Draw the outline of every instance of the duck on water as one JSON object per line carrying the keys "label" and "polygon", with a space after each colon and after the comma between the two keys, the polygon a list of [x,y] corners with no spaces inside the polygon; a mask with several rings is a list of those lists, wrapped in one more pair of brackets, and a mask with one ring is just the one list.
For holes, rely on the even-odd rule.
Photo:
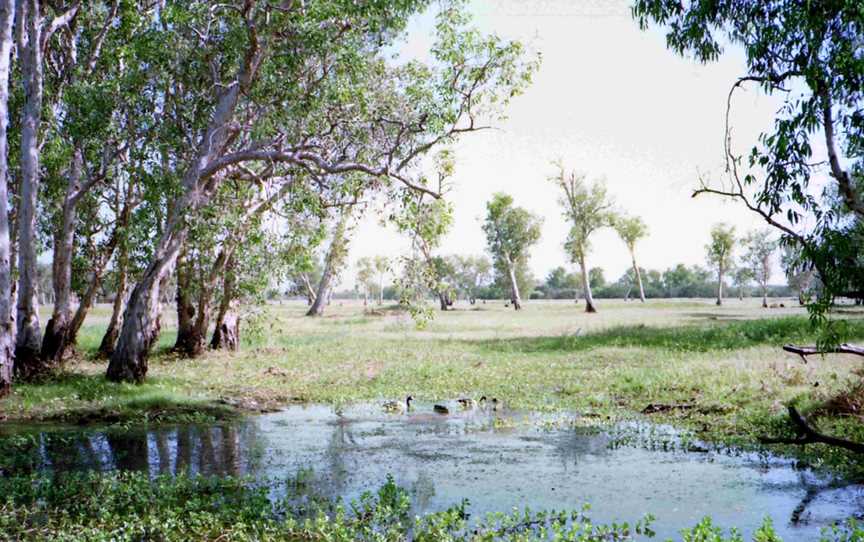
{"label": "duck on water", "polygon": [[[459,409],[464,410],[472,410],[478,408],[486,408],[487,404],[491,403],[491,411],[498,411],[501,407],[500,401],[494,397],[489,401],[485,395],[478,400],[468,397],[459,398],[455,402]],[[412,410],[412,406],[413,396],[409,395],[404,402],[393,400],[386,401],[382,406],[383,410],[390,413],[405,413]],[[439,403],[435,403],[432,408],[433,412],[444,415],[451,414],[451,407],[445,404]]]}

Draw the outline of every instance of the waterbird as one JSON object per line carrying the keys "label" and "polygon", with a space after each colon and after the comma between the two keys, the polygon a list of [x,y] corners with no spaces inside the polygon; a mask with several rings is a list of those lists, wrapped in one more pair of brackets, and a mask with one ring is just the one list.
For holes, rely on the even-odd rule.
{"label": "waterbird", "polygon": [[411,409],[411,403],[414,398],[410,395],[405,398],[404,403],[399,401],[391,400],[386,402],[382,405],[383,409],[387,412],[396,413],[401,413],[407,411]]}
{"label": "waterbird", "polygon": [[457,402],[462,409],[467,410],[473,409],[480,405],[485,404],[486,400],[486,396],[482,396],[479,401],[475,401],[474,399],[469,397],[467,398],[465,397],[457,399]]}
{"label": "waterbird", "polygon": [[450,412],[449,408],[447,406],[439,404],[435,404],[433,407],[433,411],[439,414],[449,414]]}

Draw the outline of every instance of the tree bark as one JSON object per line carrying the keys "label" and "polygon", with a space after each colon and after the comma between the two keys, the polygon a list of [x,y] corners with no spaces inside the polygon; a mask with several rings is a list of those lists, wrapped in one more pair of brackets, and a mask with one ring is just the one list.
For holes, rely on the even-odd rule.
{"label": "tree bark", "polygon": [[18,227],[19,258],[18,269],[17,331],[15,355],[15,373],[24,379],[44,371],[47,367],[39,357],[42,337],[38,313],[38,295],[36,213],[39,185],[39,131],[41,120],[43,88],[42,30],[40,20],[40,2],[36,0],[21,0],[26,2],[26,24],[27,34],[20,57],[25,99],[21,124],[21,182]]}
{"label": "tree bark", "polygon": [[14,322],[12,318],[12,303],[11,292],[12,282],[8,202],[8,145],[7,132],[9,119],[8,100],[8,90],[12,41],[12,29],[14,17],[15,0],[0,0],[0,398],[9,393],[12,383],[14,357]]}
{"label": "tree bark", "polygon": [[228,309],[216,324],[210,347],[215,350],[220,350],[238,351],[240,338],[240,319],[236,312]]}
{"label": "tree bark", "polygon": [[176,292],[177,334],[176,340],[172,350],[183,355],[193,355],[195,339],[194,320],[196,312],[191,293],[192,272],[189,263],[183,253],[178,258],[175,272],[177,281]]}
{"label": "tree bark", "polygon": [[97,265],[93,272],[90,283],[77,308],[70,322],[67,334],[66,348],[71,347],[77,344],[77,336],[85,320],[90,308],[92,308],[102,282],[107,261],[113,252],[114,248],[112,245],[110,251],[106,253],[102,262]]}
{"label": "tree bark", "polygon": [[723,296],[723,280],[724,270],[721,264],[718,268],[718,284],[716,305],[721,307]]}
{"label": "tree bark", "polygon": [[223,349],[233,351],[239,350],[239,334],[240,318],[233,309],[234,301],[234,283],[235,279],[233,271],[233,261],[229,261],[226,267],[226,272],[223,281],[223,293],[218,312],[215,327],[210,346],[213,350]]}
{"label": "tree bark", "polygon": [[864,356],[864,347],[847,343],[843,343],[836,347],[831,349],[823,349],[813,346],[800,346],[789,344],[783,345],[782,350],[799,355],[806,364],[806,356],[811,355],[822,355],[830,353],[849,354],[860,356]]}
{"label": "tree bark", "polygon": [[189,335],[187,348],[182,352],[191,357],[201,356],[206,348],[206,335],[209,328],[211,308],[211,304],[218,281],[219,276],[224,270],[226,261],[230,256],[226,251],[233,250],[233,247],[223,247],[212,266],[206,278],[200,286],[197,311],[193,310],[195,317]]}
{"label": "tree bark", "polygon": [[582,277],[584,295],[586,304],[585,311],[587,313],[596,313],[597,311],[594,302],[591,290],[587,265],[584,257],[579,259]]}
{"label": "tree bark", "polygon": [[305,316],[323,316],[325,307],[327,303],[327,298],[331,287],[332,277],[332,268],[328,258],[316,291],[311,305]]}
{"label": "tree bark", "polygon": [[643,285],[641,274],[640,270],[637,264],[635,256],[635,252],[631,250],[631,254],[632,264],[635,275],[637,282],[641,302],[644,303],[646,300]]}
{"label": "tree bark", "polygon": [[105,358],[109,358],[113,352],[119,332],[119,328],[122,324],[123,310],[128,287],[127,284],[127,277],[128,257],[124,248],[122,248],[118,259],[118,277],[110,322],[100,344],[98,352],[99,357]]}
{"label": "tree bark", "polygon": [[306,289],[307,305],[311,306],[317,298],[316,290],[312,286],[309,277],[308,273],[302,273],[301,276],[305,289]]}
{"label": "tree bark", "polygon": [[350,210],[345,210],[336,229],[324,263],[324,268],[310,308],[305,316],[322,316],[331,296],[333,287],[333,280],[338,273],[338,268],[342,267],[347,257],[347,242],[346,231],[350,214]]}
{"label": "tree bark", "polygon": [[77,203],[76,195],[80,188],[83,164],[83,156],[81,150],[76,148],[74,154],[69,175],[68,185],[61,212],[61,224],[54,237],[52,269],[52,283],[54,295],[53,313],[47,324],[42,342],[41,357],[47,362],[60,363],[67,349],[69,326],[72,314],[71,301],[71,273],[77,215],[76,209]]}
{"label": "tree bark", "polygon": [[451,304],[445,292],[439,292],[438,295],[439,296],[440,310],[447,311]]}
{"label": "tree bark", "polygon": [[515,272],[515,264],[511,261],[508,260],[508,272],[511,284],[511,301],[514,307],[514,310],[521,310],[521,298],[520,294],[517,280]]}

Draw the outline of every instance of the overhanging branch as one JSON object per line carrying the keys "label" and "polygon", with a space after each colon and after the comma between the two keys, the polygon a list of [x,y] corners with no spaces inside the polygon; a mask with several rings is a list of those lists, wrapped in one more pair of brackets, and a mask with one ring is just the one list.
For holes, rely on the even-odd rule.
{"label": "overhanging branch", "polygon": [[860,356],[864,356],[864,347],[845,343],[831,349],[821,349],[814,346],[802,346],[787,344],[782,347],[784,351],[799,355],[806,364],[806,357],[811,355],[838,354],[848,354]]}
{"label": "overhanging branch", "polygon": [[808,424],[807,420],[800,414],[794,406],[788,406],[789,416],[795,427],[796,436],[793,438],[782,438],[760,437],[759,441],[764,444],[783,444],[802,445],[814,443],[820,443],[849,450],[855,453],[864,454],[864,443],[860,443],[823,434],[819,432]]}

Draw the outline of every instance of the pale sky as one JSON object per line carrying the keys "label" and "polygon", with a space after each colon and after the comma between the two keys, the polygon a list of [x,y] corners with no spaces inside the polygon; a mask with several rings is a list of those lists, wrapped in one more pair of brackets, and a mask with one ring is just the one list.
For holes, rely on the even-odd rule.
{"label": "pale sky", "polygon": [[[522,41],[542,55],[543,63],[526,93],[514,100],[508,110],[509,119],[496,125],[496,130],[467,135],[456,146],[455,188],[450,199],[454,203],[455,225],[440,249],[442,254],[485,254],[485,240],[480,227],[490,195],[501,190],[512,195],[517,204],[545,218],[541,239],[531,252],[530,266],[538,280],[559,264],[573,270],[562,248],[568,229],[557,202],[557,191],[546,178],[555,171],[549,162],[560,157],[567,167],[586,172],[590,178],[604,177],[620,208],[645,219],[651,234],[637,248],[640,266],[661,270],[678,263],[705,265],[704,249],[712,224],[723,221],[734,224],[740,233],[764,224],[740,205],[710,196],[690,197],[700,172],[719,175],[722,170],[725,105],[730,86],[745,71],[742,51],[729,48],[718,62],[703,66],[666,50],[664,33],[656,29],[643,32],[629,14],[629,2],[613,0],[476,0],[470,4],[480,31]],[[736,95],[733,120],[736,146],[748,149],[760,131],[770,129],[778,102],[753,88]],[[359,225],[350,247],[352,268],[343,275],[342,288],[353,286],[353,265],[359,257],[380,254],[392,256],[407,252],[411,242],[391,228],[383,228],[372,215]],[[616,280],[630,264],[627,250],[611,229],[596,232],[588,266],[605,268],[607,279]],[[427,48],[432,17],[421,17],[412,25],[403,53],[421,57]],[[784,282],[778,269],[771,282]]]}

